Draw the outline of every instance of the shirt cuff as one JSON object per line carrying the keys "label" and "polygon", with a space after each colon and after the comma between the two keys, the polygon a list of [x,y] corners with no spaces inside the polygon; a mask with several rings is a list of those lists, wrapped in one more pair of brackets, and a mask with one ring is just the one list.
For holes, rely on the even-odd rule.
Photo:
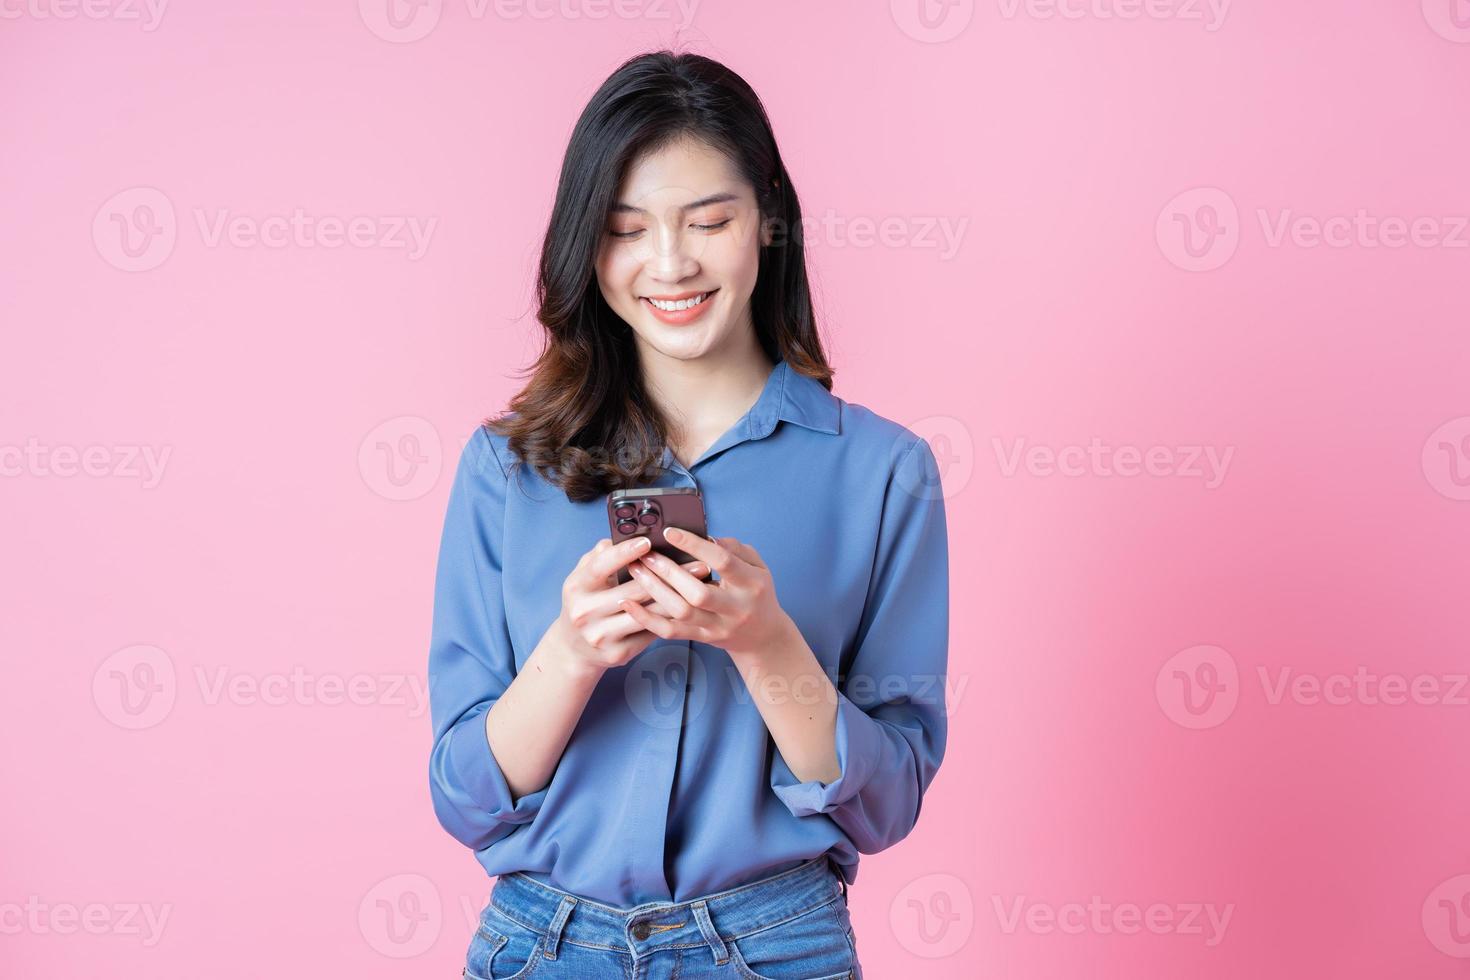
{"label": "shirt cuff", "polygon": [[857,795],[870,779],[883,750],[883,736],[881,723],[864,712],[839,690],[835,732],[835,745],[837,760],[841,773],[835,781],[828,783],[815,780],[801,782],[797,780],[777,750],[773,755],[772,788],[794,816],[801,817],[827,813]]}
{"label": "shirt cuff", "polygon": [[513,800],[511,790],[490,747],[485,728],[486,708],[461,721],[449,734],[446,764],[450,772],[450,785],[461,787],[472,803],[482,809],[497,822],[511,824],[529,823],[540,810],[550,786]]}

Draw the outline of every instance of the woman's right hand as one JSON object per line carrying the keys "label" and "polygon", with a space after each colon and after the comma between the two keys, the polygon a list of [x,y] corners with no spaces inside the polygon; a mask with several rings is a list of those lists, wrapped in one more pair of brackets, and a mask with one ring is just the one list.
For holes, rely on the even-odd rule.
{"label": "woman's right hand", "polygon": [[[561,613],[552,628],[561,640],[556,646],[568,657],[570,669],[585,675],[595,675],[629,662],[658,637],[618,608],[620,600],[629,599],[648,605],[650,610],[664,616],[669,616],[636,579],[620,584],[615,580],[617,571],[648,552],[647,538],[636,537],[614,546],[609,538],[600,539],[593,548],[582,556],[563,584]],[[704,562],[692,561],[680,566],[701,579],[710,573]]]}

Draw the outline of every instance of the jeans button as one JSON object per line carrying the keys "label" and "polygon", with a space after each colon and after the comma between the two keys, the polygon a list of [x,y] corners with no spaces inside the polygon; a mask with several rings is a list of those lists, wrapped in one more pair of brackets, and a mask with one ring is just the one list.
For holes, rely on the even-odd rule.
{"label": "jeans button", "polygon": [[647,939],[652,932],[648,924],[644,922],[639,922],[634,925],[631,931],[634,938],[640,941]]}

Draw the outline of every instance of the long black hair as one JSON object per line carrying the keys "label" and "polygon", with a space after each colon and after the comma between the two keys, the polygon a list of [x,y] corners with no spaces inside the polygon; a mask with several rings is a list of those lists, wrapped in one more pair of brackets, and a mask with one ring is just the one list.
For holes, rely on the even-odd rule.
{"label": "long black hair", "polygon": [[693,137],[724,153],[754,191],[761,217],[774,230],[769,243],[761,245],[758,277],[750,302],[757,338],[767,356],[832,388],[832,374],[817,333],[806,268],[800,202],[781,158],[764,106],[749,84],[729,68],[705,56],[661,50],[627,59],[597,90],[577,121],[563,160],[553,209],[541,251],[536,293],[539,321],[545,329],[545,346],[532,367],[530,383],[510,400],[510,415],[484,420],[487,428],[507,436],[512,453],[580,502],[650,478],[668,437],[666,424],[643,388],[632,331],[601,297],[594,266],[607,230],[608,215],[629,165],[681,138]]}

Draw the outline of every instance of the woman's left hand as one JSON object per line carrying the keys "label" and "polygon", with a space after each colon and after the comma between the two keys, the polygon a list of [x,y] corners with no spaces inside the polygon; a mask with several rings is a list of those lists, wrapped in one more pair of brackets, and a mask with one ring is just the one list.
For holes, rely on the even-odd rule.
{"label": "woman's left hand", "polygon": [[794,623],[779,604],[771,574],[753,547],[729,536],[710,540],[677,528],[666,528],[665,536],[669,543],[708,565],[720,577],[718,582],[701,581],[663,555],[652,552],[627,565],[630,572],[670,615],[666,617],[652,612],[640,603],[624,600],[620,607],[653,634],[666,639],[686,639],[721,647],[734,656],[755,656],[771,648]]}

